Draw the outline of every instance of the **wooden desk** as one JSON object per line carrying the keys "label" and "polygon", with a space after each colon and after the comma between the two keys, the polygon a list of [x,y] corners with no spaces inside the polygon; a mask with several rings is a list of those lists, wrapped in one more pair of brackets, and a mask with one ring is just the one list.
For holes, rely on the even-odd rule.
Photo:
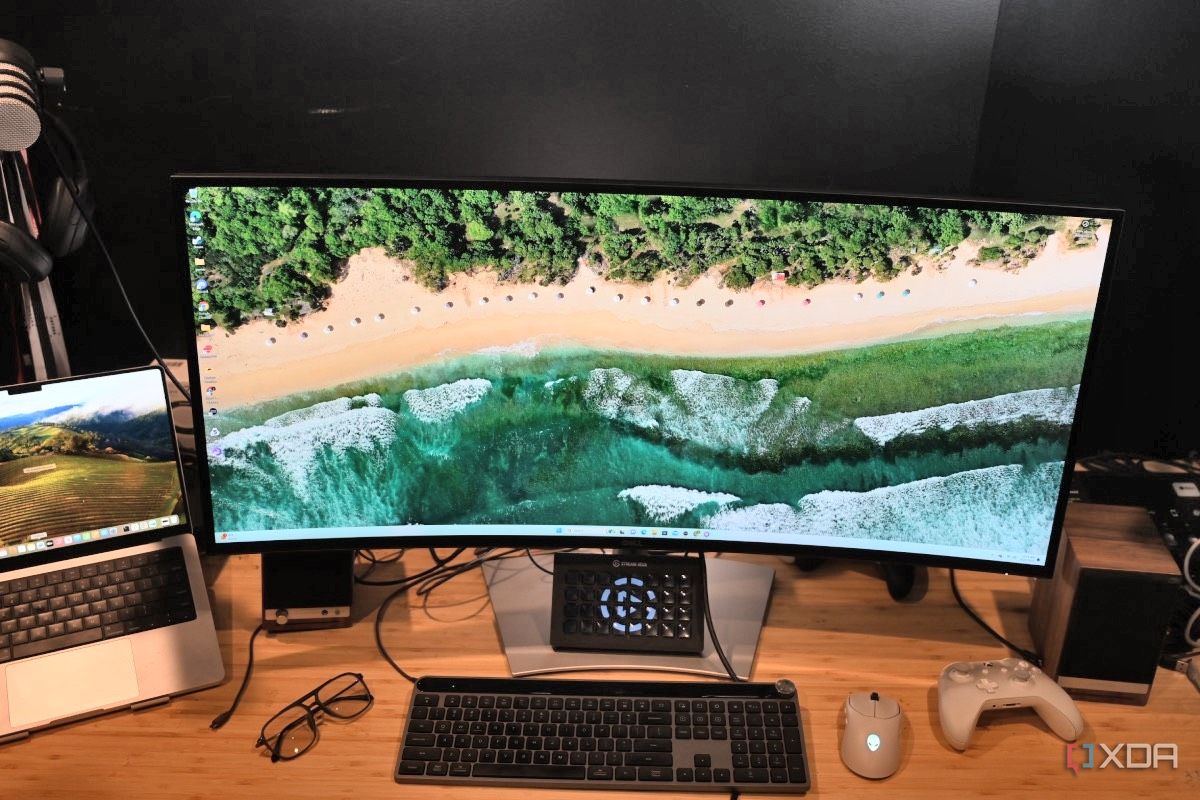
{"label": "wooden desk", "polygon": [[[805,575],[780,558],[754,557],[776,567],[775,590],[754,673],[756,681],[790,677],[797,683],[814,776],[813,795],[834,797],[951,798],[1024,792],[1031,798],[1073,795],[1103,798],[1195,796],[1200,787],[1200,694],[1181,674],[1161,670],[1146,708],[1083,701],[1079,706],[1088,725],[1081,742],[1178,742],[1179,770],[1090,770],[1077,777],[1064,767],[1065,747],[1030,710],[985,717],[966,753],[955,752],[943,740],[936,708],[936,677],[949,661],[1002,657],[1007,654],[959,610],[950,594],[946,570],[931,570],[928,593],[918,604],[894,604],[871,567],[830,564]],[[155,798],[287,798],[446,798],[444,786],[397,786],[391,779],[411,686],[391,670],[375,651],[371,622],[381,591],[359,592],[352,629],[259,637],[253,678],[236,716],[220,731],[209,730],[209,721],[228,706],[246,665],[246,642],[259,610],[259,558],[238,557],[210,563],[218,626],[229,678],[224,685],[139,714],[123,713],[70,725],[0,749],[0,796],[7,798]],[[508,675],[480,574],[476,571],[441,587],[425,605],[393,604],[383,633],[393,655],[413,674]],[[362,671],[377,699],[372,709],[352,724],[325,723],[315,748],[295,762],[274,764],[253,746],[263,722],[281,707],[333,675],[346,670]],[[877,787],[847,771],[839,759],[839,710],[849,692],[871,689],[898,697],[909,721],[900,771]],[[959,584],[968,601],[1010,638],[1026,646],[1030,580],[964,572]],[[560,792],[462,788],[453,795],[518,800],[569,794]],[[577,797],[663,798],[667,793],[579,791]],[[404,566],[410,573],[430,565],[426,552],[406,556]]]}

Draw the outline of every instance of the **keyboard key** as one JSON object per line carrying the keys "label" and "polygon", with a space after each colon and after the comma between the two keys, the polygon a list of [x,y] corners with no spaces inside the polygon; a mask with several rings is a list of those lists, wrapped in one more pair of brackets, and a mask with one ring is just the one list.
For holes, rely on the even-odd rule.
{"label": "keyboard key", "polygon": [[627,753],[624,758],[624,762],[626,766],[664,766],[669,767],[673,765],[673,756],[668,753],[638,753]]}
{"label": "keyboard key", "polygon": [[612,780],[614,775],[613,767],[593,765],[588,767],[587,776],[588,780]]}
{"label": "keyboard key", "polygon": [[540,765],[534,764],[525,765],[513,764],[475,764],[472,770],[472,776],[478,778],[527,778],[545,780],[582,780],[586,778],[587,768],[583,766]]}
{"label": "keyboard key", "polygon": [[75,633],[68,634],[50,639],[45,639],[38,641],[31,640],[24,644],[17,644],[16,634],[13,635],[13,657],[17,659],[30,657],[57,650],[97,641],[102,638],[98,628]]}
{"label": "keyboard key", "polygon": [[770,775],[768,769],[734,769],[733,774],[735,783],[765,783],[770,781]]}
{"label": "keyboard key", "polygon": [[668,767],[650,766],[639,767],[637,777],[639,781],[671,781],[673,778],[673,771]]}
{"label": "keyboard key", "polygon": [[439,761],[442,755],[442,749],[434,747],[409,747],[405,746],[402,752],[402,760],[417,761]]}
{"label": "keyboard key", "polygon": [[426,762],[420,761],[401,761],[398,767],[398,773],[402,775],[423,775],[425,772]]}

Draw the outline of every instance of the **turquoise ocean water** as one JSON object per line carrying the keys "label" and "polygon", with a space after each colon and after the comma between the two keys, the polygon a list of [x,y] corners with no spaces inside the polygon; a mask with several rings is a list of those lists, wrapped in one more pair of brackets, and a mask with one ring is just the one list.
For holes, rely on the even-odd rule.
{"label": "turquoise ocean water", "polygon": [[[1087,330],[1078,323],[1055,323],[1061,328],[977,332],[831,355],[704,359],[574,349],[476,354],[325,391],[239,408],[221,418],[223,454],[210,463],[217,529],[233,531],[405,524],[510,523],[753,529],[768,535],[790,532],[1013,548],[1021,552],[1043,553],[1057,494]],[[1028,370],[988,356],[988,347],[1029,349]],[[940,366],[932,376],[921,359]],[[1055,358],[1033,358],[1050,347]],[[1021,351],[1007,361],[1021,365]]]}

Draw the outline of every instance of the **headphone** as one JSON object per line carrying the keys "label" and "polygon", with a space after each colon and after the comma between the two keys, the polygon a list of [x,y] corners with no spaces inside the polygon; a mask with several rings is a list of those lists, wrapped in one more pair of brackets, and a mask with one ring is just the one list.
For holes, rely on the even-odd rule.
{"label": "headphone", "polygon": [[25,282],[37,282],[49,276],[55,259],[69,255],[81,247],[87,235],[86,219],[73,198],[69,186],[75,189],[81,205],[90,212],[94,207],[85,166],[79,147],[66,125],[44,107],[43,95],[52,90],[62,91],[62,71],[51,68],[37,68],[31,55],[16,44],[0,38],[0,152],[28,151],[30,166],[28,170],[20,157],[6,158],[5,180],[8,190],[5,199],[10,207],[19,208],[22,189],[28,199],[30,169],[39,175],[55,177],[40,182],[35,197],[42,214],[37,239],[17,224],[0,219],[0,278]]}

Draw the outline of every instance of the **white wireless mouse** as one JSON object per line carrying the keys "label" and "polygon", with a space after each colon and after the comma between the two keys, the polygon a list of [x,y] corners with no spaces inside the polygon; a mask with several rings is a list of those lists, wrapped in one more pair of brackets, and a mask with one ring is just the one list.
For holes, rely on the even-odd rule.
{"label": "white wireless mouse", "polygon": [[861,692],[849,694],[844,707],[845,726],[842,735],[840,752],[842,760],[851,771],[866,778],[881,779],[891,775],[899,768],[901,757],[901,733],[903,717],[899,702],[876,692]]}

